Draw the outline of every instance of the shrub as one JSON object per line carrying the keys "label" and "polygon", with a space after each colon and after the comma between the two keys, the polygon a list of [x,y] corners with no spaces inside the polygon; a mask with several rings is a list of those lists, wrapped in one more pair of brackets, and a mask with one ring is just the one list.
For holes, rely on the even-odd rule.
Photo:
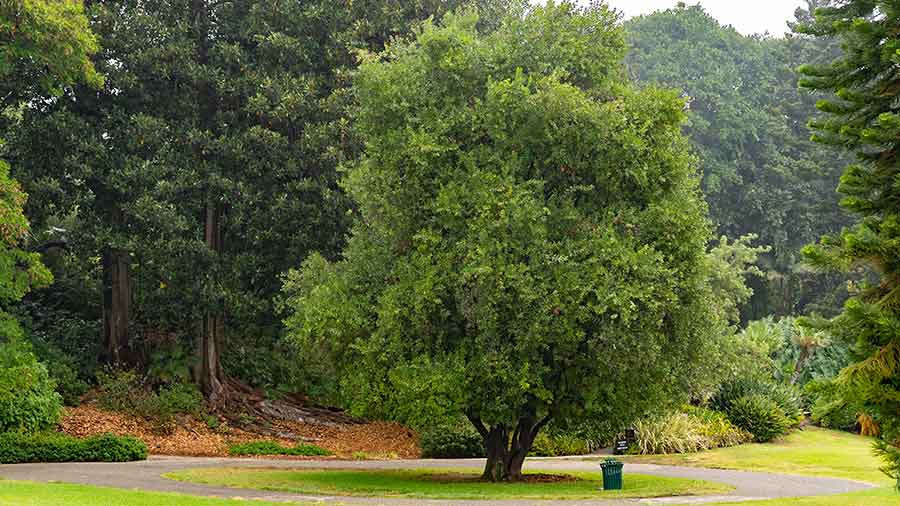
{"label": "shrub", "polygon": [[730,420],[737,426],[752,434],[755,442],[769,442],[787,433],[793,422],[784,415],[782,408],[773,400],[761,394],[752,394],[740,398],[732,402],[727,413]]}
{"label": "shrub", "polygon": [[441,425],[426,429],[420,435],[420,446],[422,450],[422,456],[426,458],[477,458],[486,456],[481,435],[471,425],[460,423]]}
{"label": "shrub", "polygon": [[547,433],[541,432],[535,439],[530,454],[536,456],[542,456],[549,457],[560,456],[583,455],[590,453],[588,442],[584,439],[574,434],[564,433]]}
{"label": "shrub", "polygon": [[204,399],[202,394],[195,384],[173,384],[161,388],[157,395],[161,411],[167,414],[189,414],[199,418],[204,414]]}
{"label": "shrub", "polygon": [[836,430],[856,431],[858,423],[858,414],[863,411],[862,405],[851,396],[841,391],[840,385],[832,380],[814,380],[806,385],[805,391],[812,404],[811,413],[811,418],[814,423],[820,426]]}
{"label": "shrub", "polygon": [[29,344],[18,339],[0,344],[0,432],[16,430],[29,432],[52,429],[58,421],[61,409],[61,397],[55,390],[56,385],[50,377],[47,368],[36,359]]}
{"label": "shrub", "polygon": [[[95,337],[101,333],[100,319],[86,319],[85,315],[100,309],[90,307],[85,302],[100,300],[95,292],[83,293],[80,278],[76,281],[71,277],[76,271],[69,270],[73,265],[64,267],[66,274],[54,267],[54,272],[57,276],[52,287],[33,293],[29,300],[16,304],[15,311],[20,321],[39,361],[45,364],[66,405],[75,405],[88,390],[95,376],[98,358],[101,353],[101,340]],[[64,307],[79,307],[79,313],[68,311]]]}
{"label": "shrub", "polygon": [[229,454],[237,456],[246,455],[280,455],[303,456],[324,456],[333,455],[330,451],[314,445],[304,444],[298,444],[293,447],[286,447],[274,441],[254,441],[245,443],[236,444],[229,446]]}
{"label": "shrub", "polygon": [[804,415],[802,394],[799,389],[790,385],[744,378],[724,384],[710,401],[710,406],[717,411],[728,413],[734,402],[746,396],[757,395],[765,397],[773,401],[781,410],[783,416],[789,421],[791,426],[798,424],[803,420]]}
{"label": "shrub", "polygon": [[185,414],[200,418],[204,415],[202,395],[195,385],[185,384],[174,384],[161,387],[158,393],[147,387],[135,371],[121,371],[109,370],[98,373],[98,402],[103,408],[135,415],[154,423],[157,429],[164,432],[172,429],[176,415]]}
{"label": "shrub", "polygon": [[126,462],[146,459],[148,454],[147,448],[143,441],[132,437],[119,437],[111,435],[104,435],[83,439],[78,439],[61,433],[42,433],[26,434],[18,432],[0,433],[0,464],[39,462]]}
{"label": "shrub", "polygon": [[144,390],[141,380],[135,371],[107,369],[97,372],[98,387],[97,392],[97,400],[101,407],[113,411],[130,412],[134,410],[136,397],[141,397]]}
{"label": "shrub", "polygon": [[749,433],[734,425],[723,414],[704,409],[689,408],[684,411],[675,412],[639,420],[634,424],[637,434],[637,441],[634,448],[634,453],[649,455],[654,454],[689,453],[720,447],[733,446],[751,441],[752,437]]}

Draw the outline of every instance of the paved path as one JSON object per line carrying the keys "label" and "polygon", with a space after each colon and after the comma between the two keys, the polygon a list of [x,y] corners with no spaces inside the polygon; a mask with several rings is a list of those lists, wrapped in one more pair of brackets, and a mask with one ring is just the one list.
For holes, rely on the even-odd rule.
{"label": "paved path", "polygon": [[[448,468],[483,468],[483,459],[458,460],[318,461],[171,457],[151,457],[148,461],[131,463],[100,463],[0,465],[0,477],[14,480],[55,481],[154,491],[176,492],[202,496],[262,499],[272,501],[321,503],[325,505],[396,506],[487,506],[500,503],[504,506],[621,506],[679,504],[694,504],[787,497],[828,495],[869,489],[871,485],[840,479],[781,475],[777,474],[641,464],[626,464],[625,472],[713,481],[734,486],[735,490],[727,495],[648,499],[594,500],[504,500],[500,501],[397,499],[313,496],[267,491],[229,488],[172,481],[161,477],[165,473],[183,469],[205,467],[332,468],[371,469]],[[526,464],[526,468],[556,471],[597,471],[598,463],[569,458],[532,458]]]}

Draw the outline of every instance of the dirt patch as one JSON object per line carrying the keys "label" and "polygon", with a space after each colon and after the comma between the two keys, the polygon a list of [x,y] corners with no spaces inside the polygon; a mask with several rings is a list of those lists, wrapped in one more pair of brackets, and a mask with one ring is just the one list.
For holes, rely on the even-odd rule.
{"label": "dirt patch", "polygon": [[525,474],[522,481],[528,483],[552,483],[573,482],[581,480],[573,475],[560,475],[550,474],[537,473],[533,474]]}
{"label": "dirt patch", "polygon": [[[228,456],[227,449],[232,444],[260,440],[274,440],[286,446],[293,446],[298,441],[296,437],[282,438],[272,435],[272,430],[263,435],[232,426],[223,420],[217,428],[213,429],[203,422],[190,418],[179,419],[174,430],[161,435],[150,422],[138,417],[104,410],[95,405],[88,404],[66,409],[60,423],[60,431],[78,437],[84,437],[106,433],[135,436],[145,441],[152,454],[190,456]],[[417,458],[420,452],[415,434],[399,424],[382,422],[325,425],[292,421],[278,421],[273,424],[274,429],[302,437],[301,442],[308,442],[332,451],[336,458],[351,458],[361,452],[368,458]],[[304,457],[287,457],[293,459],[309,459]]]}
{"label": "dirt patch", "polygon": [[[422,476],[423,480],[445,483],[469,483],[486,482],[480,475],[458,472],[445,472],[443,473],[429,473]],[[523,475],[523,479],[515,483],[569,483],[578,481],[581,479],[573,475],[559,474],[531,473]],[[513,482],[503,482],[507,484]]]}

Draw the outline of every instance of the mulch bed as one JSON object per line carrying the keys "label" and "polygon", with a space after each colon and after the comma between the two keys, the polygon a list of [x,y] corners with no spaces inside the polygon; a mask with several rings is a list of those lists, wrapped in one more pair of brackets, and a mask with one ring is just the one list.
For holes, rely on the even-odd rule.
{"label": "mulch bed", "polygon": [[[228,457],[228,445],[263,439],[277,441],[286,446],[293,446],[298,439],[277,438],[270,434],[260,434],[229,425],[228,421],[222,421],[217,429],[212,429],[202,422],[188,417],[179,419],[173,429],[162,434],[152,423],[139,417],[104,410],[95,405],[87,404],[76,407],[66,408],[60,423],[60,431],[78,438],[107,433],[138,437],[146,442],[151,454],[166,455]],[[328,449],[335,454],[335,458],[352,458],[356,452],[364,452],[367,458],[417,458],[420,454],[416,435],[408,429],[396,423],[378,422],[324,425],[291,421],[277,421],[274,428],[302,437],[303,441]],[[310,459],[307,457],[287,457],[294,459]]]}

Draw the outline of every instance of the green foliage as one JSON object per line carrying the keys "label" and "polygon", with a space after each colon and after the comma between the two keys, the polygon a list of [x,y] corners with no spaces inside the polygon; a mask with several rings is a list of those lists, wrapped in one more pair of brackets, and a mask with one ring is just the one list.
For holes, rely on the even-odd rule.
{"label": "green foliage", "polygon": [[[106,77],[103,87],[74,86],[62,98],[20,110],[9,134],[11,156],[17,160],[16,174],[34,197],[28,211],[37,230],[48,231],[60,220],[71,220],[64,232],[72,255],[95,267],[77,288],[99,285],[109,272],[97,258],[121,258],[132,278],[120,283],[133,305],[128,328],[137,331],[121,347],[127,351],[126,365],[142,365],[155,351],[155,341],[141,339],[140,331],[175,336],[189,357],[196,356],[189,347],[206,341],[194,338],[202,318],[227,314],[220,323],[224,334],[214,352],[225,350],[224,371],[276,394],[305,388],[333,390],[326,380],[317,385],[297,363],[291,353],[260,353],[274,348],[282,329],[272,299],[281,286],[280,275],[314,249],[333,259],[342,247],[350,221],[349,202],[337,184],[339,162],[353,157],[359,145],[350,128],[351,79],[359,50],[379,51],[393,35],[407,36],[416,22],[460,6],[477,4],[497,13],[516,2],[455,0],[405,4],[385,0],[363,3],[323,1],[274,3],[269,0],[177,2],[98,0],[91,2],[89,23],[103,47],[93,64]],[[184,371],[156,370],[167,379]],[[71,16],[70,24],[87,24],[84,16]],[[70,11],[81,11],[80,2],[71,2]],[[204,240],[213,235],[221,239],[217,245]],[[148,45],[147,34],[160,34]],[[207,209],[216,220],[206,223]]]}
{"label": "green foliage", "polygon": [[446,423],[430,426],[422,430],[419,436],[419,444],[424,458],[478,458],[486,456],[482,436],[468,422],[460,421],[456,423]]}
{"label": "green foliage", "polygon": [[576,434],[560,432],[543,432],[538,435],[533,444],[530,455],[548,457],[585,455],[590,453],[590,447],[587,441],[583,438]]}
{"label": "green foliage", "polygon": [[683,453],[689,453],[716,448],[734,446],[748,442],[753,438],[749,433],[731,423],[722,413],[700,408],[689,408],[684,410],[669,412],[665,414],[640,419],[633,424],[637,434],[637,439],[634,453],[644,455]]}
{"label": "green foliage", "polygon": [[160,346],[151,353],[149,363],[147,367],[147,376],[150,381],[154,383],[165,384],[173,384],[183,382],[189,382],[191,379],[191,369],[196,359],[177,343],[167,346]]}
{"label": "green foliage", "polygon": [[753,233],[741,237],[734,241],[729,241],[726,236],[722,236],[708,254],[709,270],[711,274],[715,300],[720,301],[719,306],[723,312],[722,317],[723,321],[736,322],[740,321],[740,307],[748,301],[754,292],[747,284],[747,279],[753,276],[762,278],[764,274],[756,264],[760,255],[769,252],[771,248],[764,246],[752,246],[752,242],[758,238]]}
{"label": "green foliage", "polygon": [[[85,320],[81,315],[65,310],[53,309],[40,302],[29,300],[17,305],[15,315],[22,324],[26,338],[31,344],[38,359],[47,366],[49,373],[66,405],[76,405],[83,394],[88,391],[95,376],[99,351],[100,322]],[[29,298],[42,298],[48,293],[41,291]]]}
{"label": "green foliage", "polygon": [[896,104],[900,96],[900,81],[896,69],[900,61],[900,14],[896,2],[888,0],[849,0],[816,10],[815,19],[798,28],[803,33],[840,40],[842,52],[830,62],[807,61],[799,70],[804,76],[800,83],[803,88],[829,94],[816,105],[823,114],[810,122],[816,141],[852,152],[858,160],[845,169],[838,189],[843,195],[842,206],[856,215],[857,223],[838,234],[822,236],[818,245],[806,247],[803,252],[809,264],[818,269],[845,272],[860,264],[872,269],[874,280],[853,287],[853,298],[846,303],[843,312],[828,323],[821,323],[834,338],[850,344],[853,363],[841,373],[840,381],[848,400],[858,400],[863,410],[882,430],[875,450],[886,462],[884,470],[900,484],[900,363],[900,245],[900,212],[896,203],[900,193],[900,164],[897,154],[900,149],[900,118]]}
{"label": "green foliage", "polygon": [[136,372],[132,370],[119,370],[109,369],[98,372],[97,377],[98,386],[97,391],[97,399],[100,406],[106,409],[114,411],[127,411],[132,405],[132,395],[136,396],[144,389],[140,378]]}
{"label": "green foliage", "polygon": [[40,263],[40,254],[24,251],[20,246],[29,231],[29,224],[22,211],[27,197],[17,182],[9,177],[9,165],[0,159],[0,338],[21,337],[22,332],[16,320],[4,311],[8,304],[19,301],[32,288],[43,286],[51,282],[52,274]]}
{"label": "green foliage", "polygon": [[760,396],[772,401],[779,409],[783,417],[789,422],[789,427],[798,424],[804,418],[802,394],[799,389],[790,385],[752,378],[741,378],[722,385],[720,389],[710,401],[710,405],[714,410],[730,413],[731,408],[739,399],[749,396]]}
{"label": "green foliage", "polygon": [[38,361],[28,344],[15,337],[12,341],[0,342],[0,432],[11,431],[31,432],[52,429],[58,421],[61,409],[61,398],[55,390],[55,385],[45,366]]}
{"label": "green foliage", "polygon": [[813,381],[806,384],[805,391],[806,396],[810,399],[811,409],[810,417],[813,422],[820,426],[836,430],[856,431],[858,415],[863,412],[862,404],[856,399],[841,390],[841,384],[834,379]]}
{"label": "green foliage", "polygon": [[120,437],[108,434],[81,439],[59,433],[42,433],[26,434],[15,432],[0,433],[0,464],[51,462],[126,462],[144,460],[148,457],[148,449],[144,442],[132,437]]}
{"label": "green foliage", "polygon": [[730,421],[736,426],[752,434],[755,442],[769,442],[786,434],[792,425],[792,421],[784,415],[783,410],[776,401],[762,394],[751,394],[737,398],[728,406],[727,413]]}
{"label": "green foliage", "polygon": [[254,441],[245,443],[235,444],[231,445],[228,450],[230,455],[236,456],[257,455],[279,455],[302,456],[327,456],[332,454],[331,452],[315,445],[303,444],[298,444],[292,447],[285,447],[276,442],[270,441]]}
{"label": "green foliage", "polygon": [[101,407],[109,410],[123,412],[144,418],[154,423],[158,430],[165,432],[172,429],[176,415],[189,415],[199,418],[205,414],[203,397],[196,385],[179,383],[162,386],[157,392],[150,388],[142,377],[132,370],[106,370],[98,373],[97,401]]}
{"label": "green foliage", "polygon": [[31,0],[9,0],[0,4],[0,94],[8,106],[11,94],[20,99],[28,92],[36,96],[50,91],[59,95],[61,86],[81,81],[96,87],[103,84],[103,78],[96,71],[89,57],[99,49],[96,36],[90,31],[81,1]]}
{"label": "green foliage", "polygon": [[509,18],[491,35],[479,34],[475,15],[448,16],[440,27],[427,23],[412,41],[390,45],[387,52],[363,65],[356,80],[358,132],[366,147],[359,161],[348,165],[343,185],[357,204],[358,220],[341,259],[333,263],[314,255],[285,279],[288,336],[302,349],[325,351],[338,368],[343,391],[356,414],[396,417],[395,407],[405,404],[406,418],[438,406],[445,412],[465,414],[479,427],[510,435],[518,423],[530,424],[528,434],[539,432],[538,419],[579,420],[595,417],[622,423],[661,399],[683,396],[693,367],[713,332],[705,258],[708,227],[691,156],[680,130],[685,104],[676,93],[655,89],[635,90],[624,81],[620,61],[625,47],[613,13],[602,6],[583,10],[566,3],[533,8],[526,16]]}

